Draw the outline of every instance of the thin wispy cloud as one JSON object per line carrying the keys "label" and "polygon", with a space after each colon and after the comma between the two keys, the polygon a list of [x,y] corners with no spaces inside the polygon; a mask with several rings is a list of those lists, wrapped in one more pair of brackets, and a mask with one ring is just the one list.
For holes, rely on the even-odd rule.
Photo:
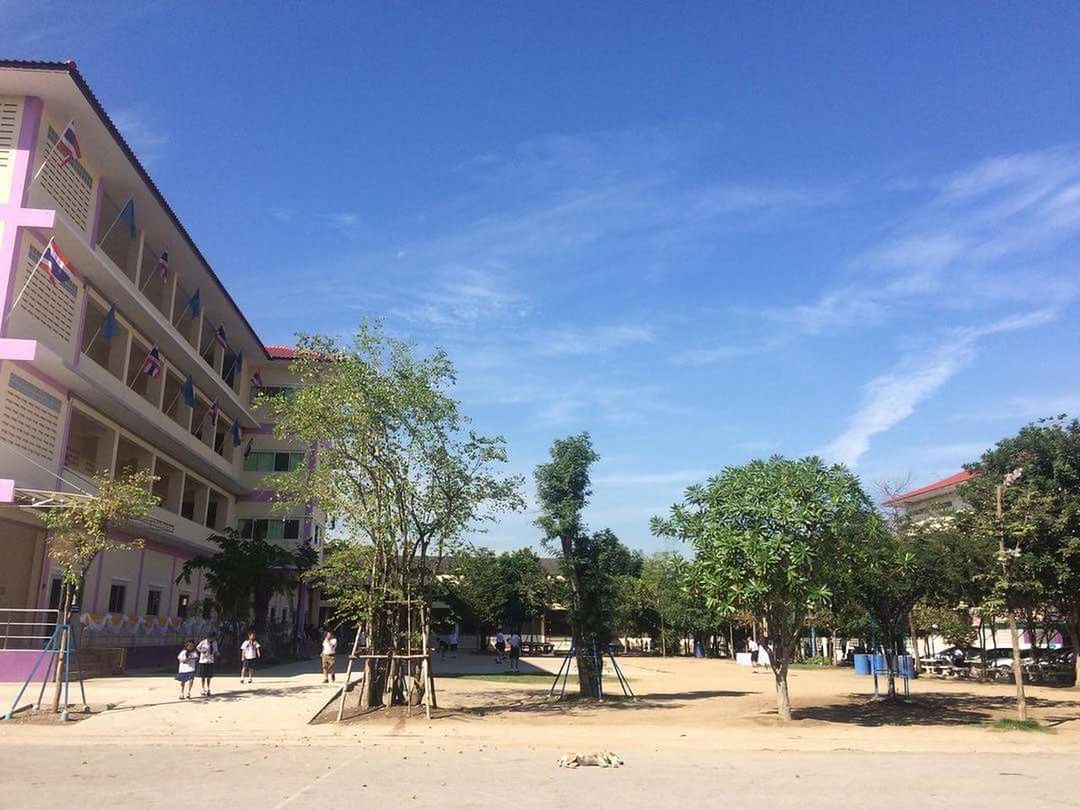
{"label": "thin wispy cloud", "polygon": [[891,370],[870,380],[863,388],[862,401],[843,432],[821,451],[822,456],[855,467],[869,449],[873,437],[889,430],[912,415],[918,406],[927,400],[972,362],[979,339],[993,335],[1037,327],[1052,321],[1056,315],[1051,309],[1006,318],[983,327],[953,331],[938,345],[927,350],[908,354]]}
{"label": "thin wispy cloud", "polygon": [[132,108],[123,108],[112,112],[111,117],[114,124],[142,162],[150,164],[160,157],[170,139],[163,126],[156,123],[152,115],[143,110]]}

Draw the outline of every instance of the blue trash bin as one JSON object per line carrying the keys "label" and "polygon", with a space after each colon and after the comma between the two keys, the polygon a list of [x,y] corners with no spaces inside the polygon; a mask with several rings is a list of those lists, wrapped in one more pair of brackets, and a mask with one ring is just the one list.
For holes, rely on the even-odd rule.
{"label": "blue trash bin", "polygon": [[872,657],[872,662],[873,672],[880,674],[887,673],[888,669],[888,665],[887,656],[880,654],[874,654]]}
{"label": "blue trash bin", "polygon": [[867,676],[871,674],[871,663],[869,654],[856,654],[854,657],[854,667],[856,675],[860,675]]}

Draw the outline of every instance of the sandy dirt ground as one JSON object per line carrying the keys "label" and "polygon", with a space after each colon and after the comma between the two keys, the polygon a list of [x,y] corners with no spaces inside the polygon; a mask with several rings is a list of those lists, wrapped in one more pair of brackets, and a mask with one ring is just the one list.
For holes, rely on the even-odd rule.
{"label": "sandy dirt ground", "polygon": [[[1042,732],[1003,732],[989,728],[989,721],[1013,714],[1010,686],[922,679],[912,682],[910,702],[888,704],[871,701],[872,681],[849,670],[794,670],[789,677],[796,720],[786,725],[776,721],[774,678],[722,660],[619,658],[638,700],[612,697],[600,704],[547,698],[548,678],[559,659],[526,659],[519,681],[478,680],[477,674],[507,672],[488,658],[467,655],[437,663],[439,708],[430,722],[421,712],[380,711],[344,724],[308,722],[333,698],[340,684],[323,685],[314,661],[266,670],[250,685],[223,676],[215,680],[215,697],[180,702],[174,681],[161,674],[88,681],[89,703],[102,712],[82,722],[60,725],[0,723],[0,807],[52,807],[71,800],[44,790],[48,773],[67,773],[81,789],[111,791],[114,806],[157,804],[188,789],[210,790],[215,802],[239,800],[235,782],[240,779],[260,806],[350,807],[394,800],[465,807],[509,799],[519,806],[656,807],[725,803],[739,806],[766,801],[777,807],[812,807],[918,796],[956,807],[985,807],[1014,796],[1028,807],[1080,806],[1080,689],[1029,688],[1032,714],[1047,725]],[[616,750],[628,763],[621,769],[558,769],[554,761],[566,751]],[[0,685],[0,698],[11,700],[12,685]]]}

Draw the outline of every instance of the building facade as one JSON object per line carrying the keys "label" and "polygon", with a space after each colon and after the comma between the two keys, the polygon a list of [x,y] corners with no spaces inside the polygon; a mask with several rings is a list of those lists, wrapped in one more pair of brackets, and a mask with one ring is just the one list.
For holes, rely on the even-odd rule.
{"label": "building facade", "polygon": [[[130,533],[146,540],[142,549],[102,554],[88,572],[81,598],[85,644],[98,640],[131,649],[134,665],[141,649],[172,647],[173,638],[200,630],[203,617],[194,607],[208,594],[201,575],[176,583],[183,561],[216,550],[207,537],[228,527],[289,543],[321,543],[324,517],[312,508],[285,516],[272,512],[264,482],[266,473],[307,461],[306,448],[279,444],[253,407],[255,371],[266,386],[289,388],[288,349],[264,345],[72,63],[0,61],[0,503],[0,609],[48,608],[59,602],[59,578],[47,556],[44,528],[33,506],[71,494],[94,494],[93,475],[146,469],[158,478],[152,487],[161,504]],[[285,596],[274,602],[276,620],[292,621],[311,605]]]}

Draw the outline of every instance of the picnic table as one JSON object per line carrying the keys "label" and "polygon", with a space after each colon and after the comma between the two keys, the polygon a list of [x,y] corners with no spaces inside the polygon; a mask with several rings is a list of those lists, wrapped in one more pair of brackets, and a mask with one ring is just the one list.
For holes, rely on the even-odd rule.
{"label": "picnic table", "polygon": [[554,651],[554,644],[550,642],[532,641],[525,641],[523,640],[521,644],[522,648],[522,654],[531,656],[538,655],[551,655]]}

